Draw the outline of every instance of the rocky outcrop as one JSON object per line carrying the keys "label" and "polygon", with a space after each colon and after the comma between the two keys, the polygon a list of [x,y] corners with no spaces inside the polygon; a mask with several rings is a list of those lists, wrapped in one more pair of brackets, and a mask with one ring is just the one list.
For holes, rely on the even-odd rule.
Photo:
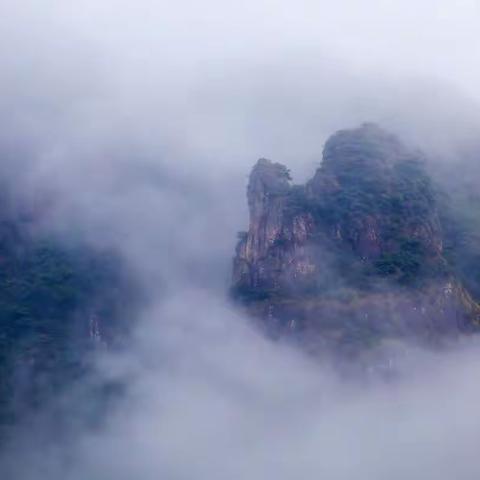
{"label": "rocky outcrop", "polygon": [[310,249],[309,241],[315,230],[315,223],[311,212],[290,212],[291,200],[296,190],[292,186],[288,170],[283,166],[265,159],[260,159],[251,172],[247,194],[250,213],[250,224],[248,232],[240,234],[234,269],[234,283],[236,287],[254,292],[273,291],[296,288],[315,276],[317,267]]}
{"label": "rocky outcrop", "polygon": [[398,139],[372,124],[366,124],[357,129],[338,132],[326,142],[322,163],[312,179],[304,186],[292,185],[288,169],[284,166],[261,158],[251,171],[247,193],[250,217],[249,230],[240,234],[233,268],[233,294],[271,330],[298,334],[309,340],[316,338],[316,343],[364,344],[385,336],[412,335],[427,339],[448,332],[466,332],[476,329],[480,319],[480,308],[457,277],[443,251],[443,233],[434,188],[425,170],[422,155],[405,147]]}

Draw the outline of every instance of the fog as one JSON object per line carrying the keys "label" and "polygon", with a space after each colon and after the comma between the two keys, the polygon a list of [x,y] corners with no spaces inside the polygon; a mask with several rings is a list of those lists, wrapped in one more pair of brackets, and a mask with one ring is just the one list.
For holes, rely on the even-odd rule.
{"label": "fog", "polygon": [[74,391],[55,401],[66,405],[71,424],[64,433],[53,427],[60,420],[48,410],[39,421],[20,429],[2,460],[3,478],[22,479],[249,479],[370,478],[474,479],[480,474],[476,451],[480,430],[478,372],[480,360],[475,342],[441,354],[402,345],[391,346],[399,355],[400,378],[393,383],[345,381],[327,363],[319,364],[291,345],[266,339],[226,299],[237,232],[248,225],[245,191],[248,172],[259,156],[287,164],[298,183],[313,175],[320,162],[324,140],[338,129],[373,120],[427,152],[436,162],[460,162],[463,152],[477,148],[480,128],[480,66],[479,3],[474,1],[336,1],[260,1],[232,2],[85,0],[78,3],[53,0],[3,1],[0,7],[0,146],[2,175],[31,205],[49,205],[43,227],[66,235],[79,228],[92,244],[118,249],[154,301],[130,320],[136,326],[127,348],[119,352],[98,352],[95,381],[120,382],[125,388],[95,428],[82,422],[83,396]]}
{"label": "fog", "polygon": [[[402,348],[404,375],[393,383],[373,382],[344,382],[325,364],[314,363],[290,346],[272,343],[260,336],[228,307],[202,292],[182,290],[148,315],[132,342],[130,352],[99,358],[99,373],[105,380],[122,382],[128,386],[126,393],[97,428],[84,428],[73,419],[66,440],[55,437],[57,418],[40,422],[6,455],[7,478],[117,479],[144,478],[235,478],[316,478],[320,475],[329,478],[475,478],[478,473],[476,442],[480,426],[477,411],[480,389],[475,381],[479,367],[478,348],[471,344],[450,353],[434,354]],[[81,416],[82,408],[74,394],[67,394],[70,415]]]}

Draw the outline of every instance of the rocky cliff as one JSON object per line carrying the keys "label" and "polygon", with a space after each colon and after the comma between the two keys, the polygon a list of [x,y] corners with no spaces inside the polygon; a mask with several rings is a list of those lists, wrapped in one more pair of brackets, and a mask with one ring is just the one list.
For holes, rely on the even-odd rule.
{"label": "rocky cliff", "polygon": [[365,124],[359,128],[337,132],[325,144],[322,163],[311,180],[304,185],[293,185],[286,166],[260,159],[251,171],[247,194],[250,213],[249,231],[240,233],[233,269],[233,294],[270,331],[298,336],[313,345],[330,345],[356,349],[361,346],[374,344],[386,337],[408,336],[423,340],[440,339],[444,333],[450,336],[475,330],[480,320],[480,308],[459,277],[444,251],[445,234],[435,188],[426,170],[422,154],[406,147],[396,138],[375,125]]}

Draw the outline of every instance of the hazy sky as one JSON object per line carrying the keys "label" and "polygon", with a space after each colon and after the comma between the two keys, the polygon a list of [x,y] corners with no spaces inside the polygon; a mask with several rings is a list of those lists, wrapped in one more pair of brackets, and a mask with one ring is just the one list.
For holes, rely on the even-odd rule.
{"label": "hazy sky", "polygon": [[43,0],[18,2],[5,0],[0,7],[0,65],[2,69],[0,96],[6,121],[2,136],[22,136],[22,142],[41,142],[43,156],[60,161],[64,153],[82,155],[82,163],[106,150],[134,148],[138,157],[145,151],[158,158],[166,148],[170,157],[187,157],[188,169],[203,170],[203,163],[215,164],[211,176],[223,166],[237,174],[261,155],[288,162],[304,176],[319,162],[323,140],[336,129],[371,119],[420,140],[432,137],[441,142],[444,136],[464,138],[477,129],[480,75],[479,5],[474,1],[351,1],[322,2],[252,1],[240,2],[202,1],[96,1],[68,2]]}

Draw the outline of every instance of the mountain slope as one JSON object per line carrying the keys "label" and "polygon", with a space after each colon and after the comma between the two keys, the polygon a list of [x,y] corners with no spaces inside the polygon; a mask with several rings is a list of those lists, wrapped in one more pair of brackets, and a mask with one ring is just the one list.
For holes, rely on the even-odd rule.
{"label": "mountain slope", "polygon": [[68,242],[55,236],[39,233],[34,226],[39,219],[25,214],[18,205],[12,205],[5,196],[0,203],[0,426],[16,421],[27,412],[33,410],[61,390],[69,387],[73,381],[85,372],[88,357],[87,352],[99,345],[107,345],[122,328],[122,320],[127,314],[134,301],[134,289],[123,264],[114,252],[95,250],[79,239],[74,242]]}

